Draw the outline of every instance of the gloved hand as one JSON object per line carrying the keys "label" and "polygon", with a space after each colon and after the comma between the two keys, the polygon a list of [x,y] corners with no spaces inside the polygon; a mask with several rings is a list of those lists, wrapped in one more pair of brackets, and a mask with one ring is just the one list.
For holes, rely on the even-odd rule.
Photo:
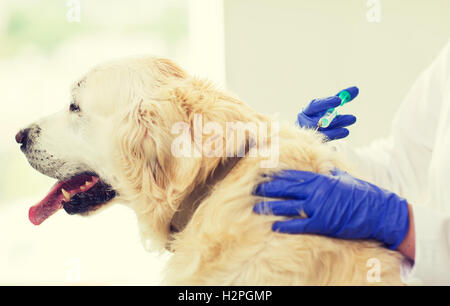
{"label": "gloved hand", "polygon": [[[341,103],[339,96],[340,91],[336,96],[316,99],[312,100],[307,107],[298,114],[297,121],[300,127],[315,129],[317,126],[319,120],[329,108],[338,107]],[[329,140],[339,139],[348,136],[349,132],[345,127],[351,125],[356,122],[356,117],[352,115],[337,115],[335,119],[331,122],[329,126],[325,128],[320,128],[317,130],[326,135]],[[359,91],[357,87],[351,87],[346,90],[350,93],[351,97],[350,101],[354,99],[358,95]]]}
{"label": "gloved hand", "polygon": [[[374,239],[384,243],[391,249],[396,249],[403,240],[409,228],[409,221],[407,201],[393,193],[361,180],[355,178],[345,172],[338,170],[332,171],[331,175],[318,174],[310,172],[291,170],[286,170],[274,176],[272,181],[264,182],[257,187],[254,194],[260,196],[266,197],[287,198],[282,200],[257,203],[252,210],[259,214],[270,214],[293,217],[289,220],[274,222],[272,230],[284,233],[303,233],[320,234],[339,238],[362,239]],[[307,218],[300,218],[301,212],[306,214]]]}

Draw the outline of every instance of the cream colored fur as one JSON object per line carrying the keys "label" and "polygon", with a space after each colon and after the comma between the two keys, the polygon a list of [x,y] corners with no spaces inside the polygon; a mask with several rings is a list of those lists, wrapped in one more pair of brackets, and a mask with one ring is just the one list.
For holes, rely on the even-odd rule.
{"label": "cream colored fur", "polygon": [[[253,205],[262,199],[252,196],[252,189],[263,180],[262,174],[272,173],[284,169],[295,169],[326,173],[334,167],[349,170],[346,164],[320,136],[312,131],[282,125],[279,134],[279,167],[271,169],[260,168],[261,157],[243,158],[226,178],[213,187],[212,194],[203,201],[184,230],[176,235],[170,246],[175,252],[168,265],[164,283],[179,285],[373,285],[383,284],[401,285],[399,268],[402,257],[399,253],[391,251],[372,241],[347,241],[312,235],[290,235],[271,232],[271,224],[283,217],[255,215],[252,211]],[[170,131],[175,122],[183,121],[192,124],[194,114],[202,114],[204,122],[211,121],[222,123],[237,121],[246,122],[270,122],[270,118],[260,114],[232,96],[215,88],[209,82],[192,77],[170,61],[164,59],[148,58],[123,61],[115,65],[115,69],[124,69],[129,75],[124,82],[127,100],[122,109],[123,113],[116,135],[115,175],[117,179],[116,186],[123,200],[136,211],[144,243],[150,240],[161,250],[169,241],[169,224],[181,201],[207,178],[227,158],[194,157],[190,158],[175,158],[170,150],[174,136]],[[381,263],[380,283],[369,283],[367,276],[371,268],[368,264],[373,257]]]}

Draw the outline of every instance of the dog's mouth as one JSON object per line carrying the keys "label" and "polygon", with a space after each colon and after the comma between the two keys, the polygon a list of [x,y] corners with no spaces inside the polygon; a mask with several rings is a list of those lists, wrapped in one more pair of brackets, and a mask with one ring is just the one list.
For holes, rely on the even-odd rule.
{"label": "dog's mouth", "polygon": [[103,204],[113,199],[116,195],[115,190],[109,185],[103,181],[94,173],[83,173],[74,176],[67,180],[57,182],[51,189],[44,199],[29,209],[29,218],[32,223],[36,225],[40,224],[57,211],[62,208],[69,214],[86,214],[91,211],[96,209]]}

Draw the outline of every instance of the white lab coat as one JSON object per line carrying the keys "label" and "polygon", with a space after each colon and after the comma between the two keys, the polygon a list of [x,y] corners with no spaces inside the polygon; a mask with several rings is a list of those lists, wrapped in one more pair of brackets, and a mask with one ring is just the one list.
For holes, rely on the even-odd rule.
{"label": "white lab coat", "polygon": [[432,64],[420,75],[401,105],[394,119],[390,137],[374,141],[366,147],[354,149],[344,144],[337,144],[337,148],[347,154],[360,170],[364,179],[392,191],[405,198],[412,205],[415,223],[416,250],[414,263],[405,261],[402,267],[402,276],[405,283],[410,284],[439,285],[450,285],[450,41]]}

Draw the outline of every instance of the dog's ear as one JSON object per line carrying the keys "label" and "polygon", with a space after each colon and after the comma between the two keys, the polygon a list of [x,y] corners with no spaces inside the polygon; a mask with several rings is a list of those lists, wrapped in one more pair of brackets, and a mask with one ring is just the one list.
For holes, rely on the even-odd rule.
{"label": "dog's ear", "polygon": [[122,168],[127,179],[136,194],[148,194],[157,201],[166,202],[174,202],[178,194],[185,189],[200,166],[197,160],[190,158],[176,158],[171,150],[173,139],[177,136],[172,134],[172,128],[175,122],[186,122],[186,116],[181,108],[171,100],[172,95],[164,90],[150,100],[141,100],[127,113],[118,132],[118,137],[120,144],[120,156]]}

